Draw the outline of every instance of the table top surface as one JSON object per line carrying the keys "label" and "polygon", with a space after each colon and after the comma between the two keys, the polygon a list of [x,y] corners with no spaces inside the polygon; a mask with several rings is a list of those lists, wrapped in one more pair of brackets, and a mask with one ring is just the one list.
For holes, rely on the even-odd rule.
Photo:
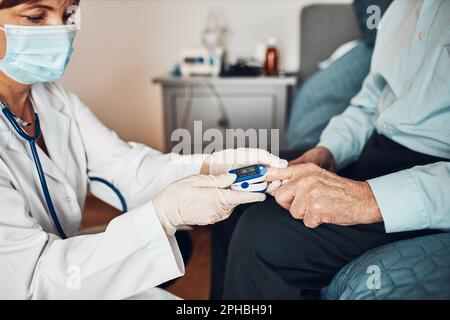
{"label": "table top surface", "polygon": [[169,75],[167,76],[157,77],[152,80],[153,83],[157,84],[173,86],[176,85],[184,85],[188,84],[195,85],[201,85],[208,84],[224,86],[286,86],[292,86],[296,84],[297,80],[296,76],[274,77],[267,77],[263,76],[257,77],[202,77],[198,76],[194,77],[174,77]]}

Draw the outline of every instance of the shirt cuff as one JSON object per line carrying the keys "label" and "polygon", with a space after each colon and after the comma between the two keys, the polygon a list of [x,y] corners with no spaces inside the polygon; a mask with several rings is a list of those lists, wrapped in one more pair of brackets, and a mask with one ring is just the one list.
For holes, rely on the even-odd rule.
{"label": "shirt cuff", "polygon": [[367,180],[375,197],[384,220],[386,232],[389,233],[427,229],[429,226],[429,220],[421,195],[420,190],[417,185],[412,174],[407,170],[406,170],[369,180]]}
{"label": "shirt cuff", "polygon": [[183,275],[185,271],[183,259],[176,240],[175,236],[167,236],[162,226],[156,213],[152,201],[119,217],[125,217],[131,214],[135,226],[135,230],[139,236],[146,244],[141,250],[148,252],[147,256],[153,260],[153,265],[155,265],[154,282],[156,286],[160,284]]}

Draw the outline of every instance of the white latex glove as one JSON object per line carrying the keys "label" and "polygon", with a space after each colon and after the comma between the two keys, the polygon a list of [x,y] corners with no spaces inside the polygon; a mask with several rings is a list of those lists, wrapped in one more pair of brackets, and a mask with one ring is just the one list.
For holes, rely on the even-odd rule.
{"label": "white latex glove", "polygon": [[[209,173],[213,175],[226,174],[230,170],[244,166],[256,164],[263,164],[271,167],[284,168],[288,166],[288,162],[272,154],[265,150],[252,148],[240,148],[238,149],[229,149],[213,153],[205,162],[209,165]],[[266,193],[272,195],[281,185],[281,181],[274,181],[269,183]]]}
{"label": "white latex glove", "polygon": [[241,204],[264,201],[266,197],[263,193],[254,193],[235,191],[227,189],[236,179],[236,175],[230,174],[217,176],[207,175],[196,175],[185,178],[174,183],[169,186],[158,195],[153,201],[154,208],[163,227],[168,235],[173,235],[178,226],[187,225],[206,225],[215,223],[223,220],[229,217],[235,207]]}

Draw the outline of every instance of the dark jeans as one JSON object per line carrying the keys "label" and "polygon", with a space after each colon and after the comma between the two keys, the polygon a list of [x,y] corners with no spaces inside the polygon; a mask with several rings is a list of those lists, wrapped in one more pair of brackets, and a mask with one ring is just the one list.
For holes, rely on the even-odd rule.
{"label": "dark jeans", "polygon": [[[322,225],[315,229],[306,228],[302,221],[294,220],[287,211],[279,206],[271,198],[262,203],[252,205],[240,206],[229,219],[213,226],[212,278],[211,299],[240,299],[320,299],[320,290],[329,284],[335,274],[346,264],[368,250],[387,243],[437,232],[433,230],[425,230],[387,234],[383,223],[345,227],[333,225]],[[418,165],[423,165],[445,160],[412,151],[378,134],[374,134],[365,146],[360,158],[357,162],[341,171],[339,175],[361,181],[409,168]],[[292,159],[299,155],[291,153],[283,156]]]}

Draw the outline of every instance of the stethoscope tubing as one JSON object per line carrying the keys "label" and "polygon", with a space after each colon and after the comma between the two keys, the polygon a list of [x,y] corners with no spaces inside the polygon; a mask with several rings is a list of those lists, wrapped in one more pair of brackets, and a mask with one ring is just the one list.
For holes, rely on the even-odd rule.
{"label": "stethoscope tubing", "polygon": [[19,126],[12,113],[3,103],[2,111],[7,119],[11,124],[17,133],[24,139],[28,141],[31,151],[35,165],[38,176],[40,181],[41,187],[47,206],[50,216],[55,228],[62,239],[68,239],[62,227],[58,217],[50,194],[45,176],[38,153],[36,146],[36,142],[39,138],[41,134],[40,122],[37,114],[35,114],[35,131],[34,136],[30,136]]}
{"label": "stethoscope tubing", "polygon": [[36,167],[38,175],[42,188],[43,193],[46,201],[49,212],[55,227],[62,239],[68,239],[62,227],[58,217],[56,213],[46,180],[42,167],[36,146],[35,139],[34,142],[29,142],[33,157]]}
{"label": "stethoscope tubing", "polygon": [[98,177],[88,177],[90,181],[97,182],[99,182],[107,186],[115,193],[119,200],[121,204],[122,209],[122,213],[124,213],[128,212],[127,204],[125,199],[121,193],[113,184],[102,178]]}
{"label": "stethoscope tubing", "polygon": [[[57,215],[49,190],[48,186],[42,166],[36,146],[36,142],[41,135],[41,131],[39,118],[37,114],[35,114],[35,132],[33,136],[29,136],[20,126],[15,119],[15,117],[4,102],[0,100],[0,106],[2,107],[2,111],[8,121],[20,137],[21,137],[29,143],[34,162],[41,186],[42,191],[44,196],[49,214],[55,228],[62,239],[67,239],[67,237]],[[125,199],[118,189],[111,183],[104,179],[97,177],[89,177],[90,181],[100,182],[112,189],[112,190],[118,197],[122,207],[122,212],[125,213],[128,211],[127,205]]]}

